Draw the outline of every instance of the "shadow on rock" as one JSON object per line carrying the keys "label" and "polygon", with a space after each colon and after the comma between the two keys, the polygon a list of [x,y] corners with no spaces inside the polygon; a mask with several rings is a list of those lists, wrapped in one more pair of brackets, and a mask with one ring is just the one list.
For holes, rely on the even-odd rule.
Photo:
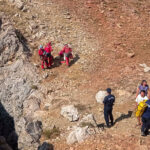
{"label": "shadow on rock", "polygon": [[121,114],[120,117],[119,117],[115,120],[114,124],[123,120],[131,117],[133,112],[134,111],[128,111],[128,114]]}
{"label": "shadow on rock", "polygon": [[25,52],[30,56],[32,56],[32,54],[28,52],[30,52],[30,50],[28,46],[27,40],[22,34],[19,30],[16,29],[15,32],[20,42],[22,43],[23,47],[23,51]]}
{"label": "shadow on rock", "polygon": [[13,117],[9,115],[9,114],[5,109],[1,102],[0,103],[0,136],[3,136],[6,140],[6,141],[13,150],[18,150],[18,135],[16,134],[14,121]]}
{"label": "shadow on rock", "polygon": [[100,123],[102,124],[98,124],[97,127],[102,129],[103,131],[104,129],[104,123]]}
{"label": "shadow on rock", "polygon": [[38,150],[54,150],[54,149],[53,145],[45,142],[40,146],[39,145]]}

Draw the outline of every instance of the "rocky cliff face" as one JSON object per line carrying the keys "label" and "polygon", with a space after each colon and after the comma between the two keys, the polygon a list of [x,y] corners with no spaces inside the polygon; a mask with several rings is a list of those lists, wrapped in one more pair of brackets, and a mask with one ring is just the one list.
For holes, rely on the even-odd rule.
{"label": "rocky cliff face", "polygon": [[[24,104],[29,100],[28,97],[34,92],[33,85],[38,84],[39,80],[38,74],[37,74],[35,66],[28,62],[28,56],[29,52],[27,46],[22,39],[22,35],[17,31],[13,27],[9,21],[8,18],[1,14],[0,21],[0,65],[1,63],[0,72],[0,89],[1,87],[0,94],[0,118],[1,122],[0,129],[1,136],[4,136],[9,145],[15,150],[19,149],[36,149],[38,146],[42,124],[38,121],[30,117],[30,118],[23,114],[24,110]],[[32,142],[32,148],[30,147]],[[30,109],[27,110],[30,111]]]}

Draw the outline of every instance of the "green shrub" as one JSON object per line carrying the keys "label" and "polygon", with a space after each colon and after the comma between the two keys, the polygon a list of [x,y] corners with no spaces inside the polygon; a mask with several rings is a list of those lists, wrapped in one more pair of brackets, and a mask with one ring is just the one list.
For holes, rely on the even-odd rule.
{"label": "green shrub", "polygon": [[94,125],[92,123],[88,122],[81,122],[80,126],[83,127],[87,126],[91,128],[94,128]]}
{"label": "green shrub", "polygon": [[39,88],[35,85],[33,85],[32,84],[31,89],[37,90]]}
{"label": "green shrub", "polygon": [[44,130],[43,133],[44,136],[49,139],[54,139],[59,136],[60,136],[60,132],[59,128],[53,127],[52,129],[48,130]]}
{"label": "green shrub", "polygon": [[81,111],[81,112],[86,110],[86,106],[81,104],[76,104],[75,107],[79,110],[77,111]]}

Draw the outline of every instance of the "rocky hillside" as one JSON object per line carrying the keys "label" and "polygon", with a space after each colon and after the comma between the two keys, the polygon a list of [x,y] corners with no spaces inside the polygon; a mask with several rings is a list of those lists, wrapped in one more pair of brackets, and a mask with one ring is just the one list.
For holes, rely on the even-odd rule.
{"label": "rocky hillside", "polygon": [[[23,1],[19,0],[1,0],[0,3],[0,98],[1,105],[0,106],[0,136],[6,139],[6,143],[13,149],[30,150],[37,150],[40,143],[46,142],[52,144],[50,149],[61,150],[73,150],[128,149],[148,149],[149,137],[145,138],[140,138],[140,129],[136,128],[136,119],[133,113],[135,106],[135,96],[136,88],[142,79],[149,79],[150,63],[148,58],[150,45],[150,28],[149,24],[150,20],[149,0],[132,0],[128,1],[122,0],[64,0],[27,0]],[[52,40],[53,54],[55,58],[65,43],[69,43],[73,50],[74,59],[71,63],[71,67],[68,68],[64,65],[60,65],[56,60],[53,68],[42,71],[40,67],[40,62],[37,51],[40,44],[44,45]],[[105,130],[103,115],[103,105],[96,101],[95,96],[98,91],[105,89],[110,86],[117,98],[114,109],[115,125],[110,129]]]}

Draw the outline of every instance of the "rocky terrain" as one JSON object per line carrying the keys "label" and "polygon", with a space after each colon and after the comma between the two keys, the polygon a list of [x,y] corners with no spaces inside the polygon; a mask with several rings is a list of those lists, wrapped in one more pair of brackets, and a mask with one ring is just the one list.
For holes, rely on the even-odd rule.
{"label": "rocky terrain", "polygon": [[[61,150],[95,150],[112,149],[121,150],[126,149],[149,150],[149,137],[143,138],[140,135],[140,129],[136,127],[136,119],[134,116],[135,102],[135,94],[137,86],[143,78],[149,81],[150,61],[149,63],[150,45],[150,0],[132,0],[128,1],[122,0],[62,0],[27,0],[23,1],[19,0],[0,0],[0,137],[0,146],[5,146],[9,149],[18,150],[46,150],[50,149]],[[60,65],[56,60],[53,68],[42,71],[40,67],[40,61],[38,55],[38,49],[41,44],[45,45],[48,41],[52,41],[53,53],[55,58],[65,43],[69,43],[73,50],[74,59],[71,63],[71,67],[68,68],[64,65]],[[111,87],[116,97],[116,102],[114,108],[115,125],[109,129],[105,129],[103,114],[103,106],[101,103],[104,91],[107,87]],[[97,91],[101,91],[100,93],[96,95]]]}

